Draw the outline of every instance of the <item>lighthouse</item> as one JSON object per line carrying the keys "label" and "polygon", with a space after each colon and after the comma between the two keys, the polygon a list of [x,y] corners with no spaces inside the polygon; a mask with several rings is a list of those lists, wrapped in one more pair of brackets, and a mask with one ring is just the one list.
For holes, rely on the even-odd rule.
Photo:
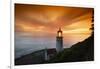
{"label": "lighthouse", "polygon": [[58,31],[57,31],[56,44],[56,50],[58,53],[62,51],[63,49],[63,38],[62,33],[63,33],[60,27]]}

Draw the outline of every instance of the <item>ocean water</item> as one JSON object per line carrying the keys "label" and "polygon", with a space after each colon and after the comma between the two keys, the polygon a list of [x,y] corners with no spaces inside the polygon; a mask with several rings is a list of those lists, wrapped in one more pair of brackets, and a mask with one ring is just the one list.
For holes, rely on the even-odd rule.
{"label": "ocean water", "polygon": [[[50,48],[56,48],[56,37],[53,36],[49,37],[29,37],[15,36],[15,58],[18,58],[22,56],[30,53],[35,51],[47,48],[49,49]],[[63,46],[64,48],[68,48],[72,46],[74,44],[80,42],[89,37],[90,36],[85,34],[81,35],[83,34],[79,35],[80,34],[76,35],[75,34],[73,35],[66,35],[68,36],[64,35],[63,38]]]}

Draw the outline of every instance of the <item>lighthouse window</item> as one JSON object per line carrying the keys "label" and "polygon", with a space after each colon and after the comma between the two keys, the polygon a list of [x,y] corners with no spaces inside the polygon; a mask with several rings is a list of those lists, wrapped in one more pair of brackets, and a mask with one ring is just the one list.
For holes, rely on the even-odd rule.
{"label": "lighthouse window", "polygon": [[62,36],[61,32],[59,32],[58,35],[59,37]]}

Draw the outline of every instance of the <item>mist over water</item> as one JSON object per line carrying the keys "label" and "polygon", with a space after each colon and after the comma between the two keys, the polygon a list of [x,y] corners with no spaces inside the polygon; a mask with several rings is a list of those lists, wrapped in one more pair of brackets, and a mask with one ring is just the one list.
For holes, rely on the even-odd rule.
{"label": "mist over water", "polygon": [[[15,36],[15,58],[17,58],[30,53],[35,51],[47,48],[49,49],[50,48],[56,48],[56,37],[52,36],[53,37],[29,37]],[[72,35],[64,36],[63,39],[63,46],[64,48],[68,48],[72,46],[74,44],[84,40],[86,38],[90,36],[88,35],[83,35],[85,34],[81,35]]]}

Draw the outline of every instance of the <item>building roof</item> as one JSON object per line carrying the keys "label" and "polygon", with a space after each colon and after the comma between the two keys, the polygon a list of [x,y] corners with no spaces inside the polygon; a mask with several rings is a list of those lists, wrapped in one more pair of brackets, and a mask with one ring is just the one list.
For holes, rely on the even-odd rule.
{"label": "building roof", "polygon": [[56,49],[54,48],[50,49],[47,49],[47,53],[50,54],[55,54],[56,53]]}

